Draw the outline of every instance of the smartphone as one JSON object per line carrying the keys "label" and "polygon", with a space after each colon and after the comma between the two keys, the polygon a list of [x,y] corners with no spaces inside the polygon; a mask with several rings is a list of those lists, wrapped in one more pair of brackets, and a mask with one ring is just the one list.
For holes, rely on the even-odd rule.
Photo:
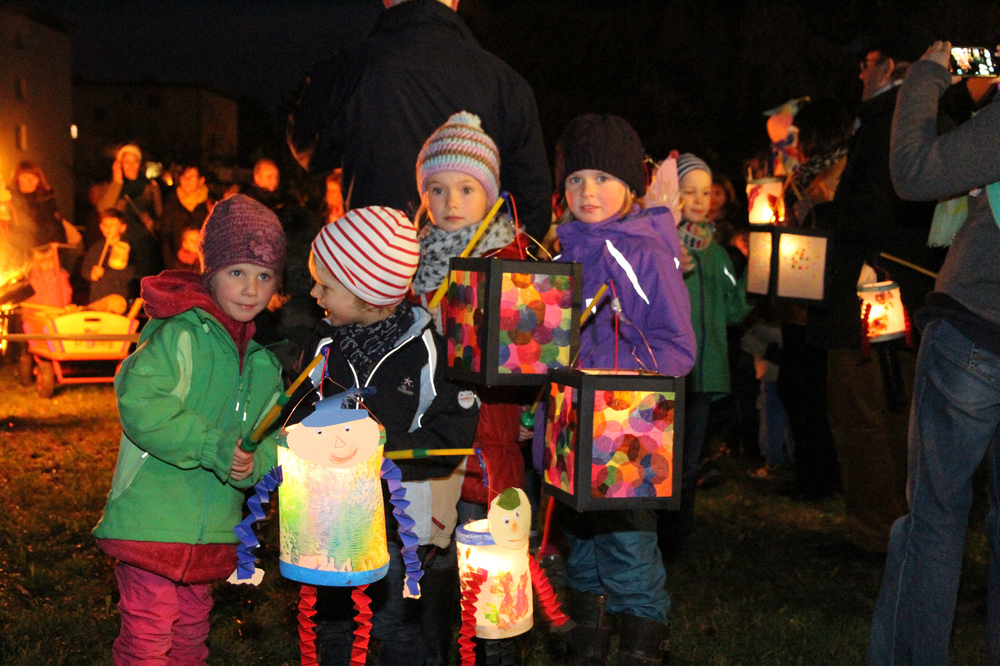
{"label": "smartphone", "polygon": [[953,74],[964,77],[993,77],[997,76],[996,66],[990,49],[983,47],[952,47],[950,55],[951,70]]}

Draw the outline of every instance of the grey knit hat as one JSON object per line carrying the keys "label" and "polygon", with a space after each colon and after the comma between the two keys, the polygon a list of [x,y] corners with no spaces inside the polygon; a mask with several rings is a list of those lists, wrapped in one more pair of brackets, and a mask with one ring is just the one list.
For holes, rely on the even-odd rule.
{"label": "grey knit hat", "polygon": [[678,181],[682,180],[687,173],[696,170],[703,170],[711,177],[713,172],[705,161],[691,153],[683,153],[677,159],[677,163]]}
{"label": "grey knit hat", "polygon": [[210,278],[221,269],[235,264],[246,263],[274,270],[276,277],[280,282],[285,259],[286,241],[283,229],[277,217],[270,209],[248,196],[237,194],[218,203],[204,223],[201,233],[200,250],[202,270],[202,284],[207,287]]}
{"label": "grey knit hat", "polygon": [[589,169],[603,171],[620,179],[638,196],[642,196],[646,189],[646,178],[644,166],[645,153],[640,140],[633,127],[623,117],[607,114],[591,114],[577,117],[566,126],[557,145],[555,177],[560,194],[565,193],[565,179],[574,172]]}

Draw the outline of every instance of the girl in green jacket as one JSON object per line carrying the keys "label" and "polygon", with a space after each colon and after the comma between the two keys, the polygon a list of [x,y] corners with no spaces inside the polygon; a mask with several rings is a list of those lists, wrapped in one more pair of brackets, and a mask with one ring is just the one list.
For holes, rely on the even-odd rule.
{"label": "girl in green jacket", "polygon": [[144,329],[137,350],[125,360],[114,381],[123,432],[116,469],[104,513],[94,532],[101,550],[115,558],[120,597],[121,632],[113,647],[114,664],[206,664],[212,581],[226,578],[236,567],[236,537],[232,529],[240,520],[244,491],[275,463],[274,443],[247,454],[239,447],[282,390],[280,366],[273,354],[253,341],[254,318],[265,309],[281,281],[286,241],[279,221],[268,208],[240,194],[217,205],[201,231],[202,274],[171,270],[141,281],[149,322]]}

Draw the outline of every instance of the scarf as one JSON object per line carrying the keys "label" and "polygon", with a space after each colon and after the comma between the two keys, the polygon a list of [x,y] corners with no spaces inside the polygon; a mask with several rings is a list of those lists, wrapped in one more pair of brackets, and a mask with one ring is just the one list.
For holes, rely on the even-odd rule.
{"label": "scarf", "polygon": [[[419,233],[420,257],[418,268],[413,280],[413,292],[418,295],[436,290],[448,275],[450,258],[459,256],[476,232],[480,225],[472,225],[453,232],[444,231],[432,224],[428,224]],[[515,239],[514,226],[506,215],[497,215],[477,243],[470,256],[481,257],[507,246]]]}
{"label": "scarf", "polygon": [[175,190],[176,196],[183,207],[189,212],[193,212],[196,207],[207,200],[208,196],[208,189],[206,185],[202,185],[192,194],[186,194],[179,186]]}
{"label": "scarf", "polygon": [[711,244],[715,233],[715,224],[711,222],[691,222],[683,219],[681,223],[678,227],[678,232],[681,242],[690,250],[703,250]]}
{"label": "scarf", "polygon": [[382,320],[366,326],[359,324],[349,324],[339,327],[339,348],[348,360],[360,373],[360,381],[363,386],[375,364],[392,348],[407,330],[414,325],[415,319],[411,304],[403,300],[397,307],[394,313]]}
{"label": "scarf", "polygon": [[848,147],[843,147],[826,154],[814,156],[804,163],[799,165],[795,177],[796,184],[800,190],[805,190],[808,186],[817,176],[846,155],[848,151]]}

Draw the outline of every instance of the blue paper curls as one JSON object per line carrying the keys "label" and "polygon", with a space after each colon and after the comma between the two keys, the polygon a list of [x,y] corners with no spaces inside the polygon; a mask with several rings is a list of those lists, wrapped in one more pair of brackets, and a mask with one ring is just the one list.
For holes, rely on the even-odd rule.
{"label": "blue paper curls", "polygon": [[281,484],[283,479],[281,466],[272,468],[253,488],[254,492],[247,502],[247,507],[251,513],[233,528],[240,542],[237,548],[237,580],[245,580],[251,578],[255,571],[255,557],[252,551],[260,544],[253,530],[253,524],[266,516],[261,504],[268,503],[270,494]]}
{"label": "blue paper curls", "polygon": [[405,576],[404,583],[409,594],[413,597],[420,597],[419,582],[423,574],[419,558],[416,553],[419,539],[413,531],[416,522],[405,512],[411,502],[405,499],[406,490],[401,481],[401,471],[390,458],[384,458],[382,463],[381,472],[382,479],[386,481],[390,492],[390,501],[393,506],[393,512],[398,525],[398,534],[402,544],[401,553],[405,566]]}

